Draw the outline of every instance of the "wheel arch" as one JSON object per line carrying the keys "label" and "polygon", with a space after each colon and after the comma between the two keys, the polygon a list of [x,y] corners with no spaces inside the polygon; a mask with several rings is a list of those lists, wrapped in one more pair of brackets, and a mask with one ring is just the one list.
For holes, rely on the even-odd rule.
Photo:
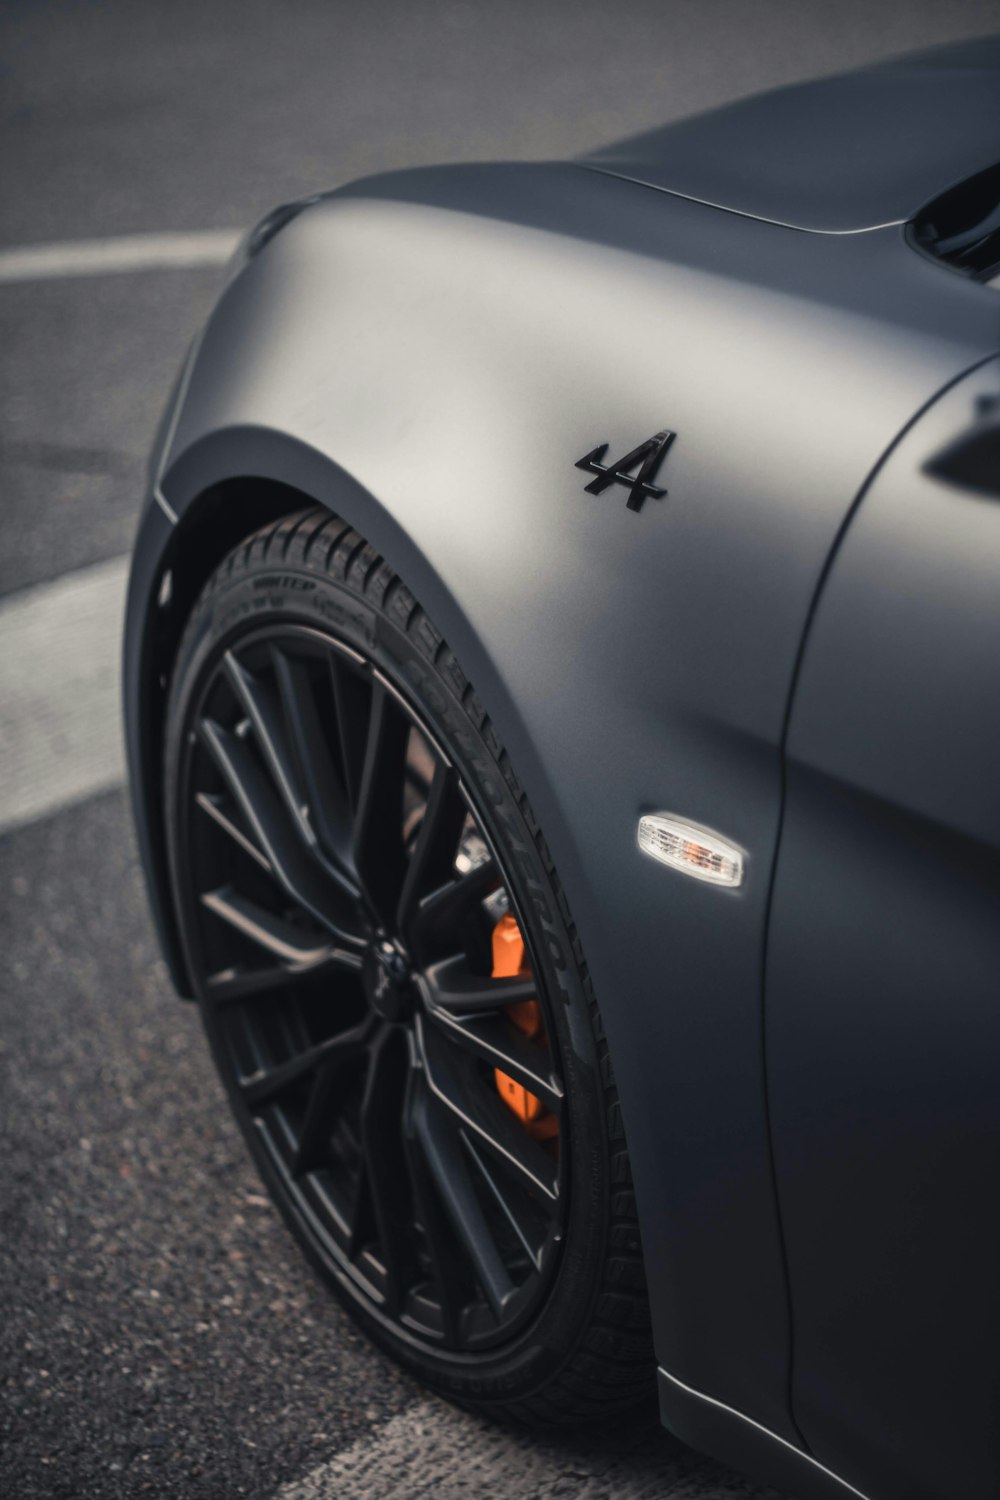
{"label": "wheel arch", "polygon": [[154,915],[171,978],[181,997],[192,998],[192,987],[179,942],[169,886],[162,812],[163,738],[170,682],[184,630],[198,595],[232,549],[263,527],[301,509],[319,506],[340,517],[386,558],[421,600],[459,656],[471,680],[487,697],[492,718],[508,730],[516,709],[480,639],[421,547],[379,499],[333,459],[275,430],[235,427],[200,440],[168,471],[147,504],[137,538],[126,620],[124,673],[126,738],[132,796]]}
{"label": "wheel arch", "polygon": [[179,996],[193,999],[193,990],[178,938],[166,869],[165,837],[162,822],[163,738],[169,683],[186,622],[200,591],[230,550],[257,528],[314,501],[285,484],[244,474],[218,483],[193,496],[185,510],[171,523],[154,499],[148,505],[138,532],[127,608],[124,657],[124,723],[132,800],[153,913],[167,967]]}

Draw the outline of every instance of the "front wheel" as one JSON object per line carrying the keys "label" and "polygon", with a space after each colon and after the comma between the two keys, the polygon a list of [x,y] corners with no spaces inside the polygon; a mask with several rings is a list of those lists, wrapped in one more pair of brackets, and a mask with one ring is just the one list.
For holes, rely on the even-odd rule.
{"label": "front wheel", "polygon": [[315,1268],[373,1338],[432,1387],[460,1402],[543,1423],[567,1422],[619,1410],[653,1389],[653,1370],[639,1235],[613,1076],[576,932],[540,831],[484,709],[438,631],[391,568],[345,522],[313,509],[258,532],[227,557],[196,603],[177,657],[167,720],[165,797],[171,878],[183,945],[218,1069],[267,1187]]}

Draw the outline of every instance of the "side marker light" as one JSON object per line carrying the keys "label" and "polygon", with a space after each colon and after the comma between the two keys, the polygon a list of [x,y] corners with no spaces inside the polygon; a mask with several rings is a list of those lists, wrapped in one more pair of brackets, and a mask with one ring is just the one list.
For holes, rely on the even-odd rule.
{"label": "side marker light", "polygon": [[709,829],[666,814],[649,814],[641,817],[638,826],[638,846],[644,853],[682,873],[702,881],[730,887],[740,887],[744,874],[744,851]]}

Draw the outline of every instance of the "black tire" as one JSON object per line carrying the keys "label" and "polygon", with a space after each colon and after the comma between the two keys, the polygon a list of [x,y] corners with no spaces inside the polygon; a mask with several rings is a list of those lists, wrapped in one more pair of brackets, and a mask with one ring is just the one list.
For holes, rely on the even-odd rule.
{"label": "black tire", "polygon": [[[543,1426],[571,1423],[619,1412],[653,1393],[654,1375],[644,1274],[629,1162],[610,1060],[581,945],[541,831],[482,704],[441,635],[401,580],[357,532],[325,511],[310,508],[259,531],[231,552],[209,581],[192,612],[178,653],[171,686],[165,747],[165,809],[172,885],[181,935],[213,1051],[241,1127],[268,1188],[315,1268],[373,1338],[429,1386],[459,1403]],[[416,730],[453,770],[500,873],[499,890],[521,923],[543,1012],[548,1057],[562,1083],[557,1146],[540,1146],[554,1162],[555,1203],[528,1204],[525,1213],[553,1212],[543,1247],[509,1300],[486,1310],[497,1323],[496,1335],[481,1332],[490,1322],[476,1300],[446,1309],[445,1271],[434,1255],[460,1220],[442,1212],[441,1178],[408,1182],[415,1227],[407,1285],[388,1232],[402,1198],[371,1207],[382,1191],[376,1165],[390,1150],[399,1163],[413,1147],[412,1100],[422,1087],[435,1110],[440,1102],[410,1040],[405,1085],[392,1038],[418,1027],[425,1041],[434,1030],[418,1012],[423,980],[406,971],[397,997],[365,946],[349,1004],[370,1007],[378,993],[378,1047],[370,1038],[353,1126],[324,1123],[328,1150],[339,1131],[358,1138],[357,1185],[349,1190],[374,1239],[361,1255],[358,1217],[342,1241],[315,1216],[320,1168],[284,1167],[276,1141],[285,1129],[304,1151],[308,1108],[317,1109],[318,1073],[297,1084],[304,1103],[268,1104],[271,1115],[248,1103],[247,1075],[287,1027],[305,1026],[311,1046],[319,980],[290,961],[276,986],[220,1006],[216,994],[259,983],[252,954],[245,970],[229,960],[231,951],[249,952],[245,933],[220,923],[201,886],[234,880],[227,862],[244,860],[192,811],[214,796],[195,789],[227,762],[205,760],[209,712],[227,711],[221,662],[277,660],[301,638],[303,652],[347,647],[366,664],[349,671],[372,673],[371,702],[384,679],[396,692]],[[391,1109],[390,1073],[407,1090],[397,1135],[386,1146],[381,1098]],[[226,744],[260,738],[255,720],[233,720]],[[340,1144],[335,1167],[350,1184],[349,1147]],[[430,1267],[424,1292],[414,1284],[415,1266]],[[342,748],[343,781],[349,781],[349,749]],[[489,1156],[495,1177],[509,1169]],[[430,821],[428,800],[416,828]],[[368,926],[358,942],[375,942]]]}

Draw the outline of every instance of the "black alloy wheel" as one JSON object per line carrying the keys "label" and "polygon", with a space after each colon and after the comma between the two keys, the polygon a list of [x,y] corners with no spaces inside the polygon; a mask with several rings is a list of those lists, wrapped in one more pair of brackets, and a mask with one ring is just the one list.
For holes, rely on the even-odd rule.
{"label": "black alloy wheel", "polygon": [[[173,684],[167,739],[168,835],[178,918],[213,1051],[237,1115],[272,1194],[314,1263],[370,1331],[440,1390],[510,1410],[538,1377],[537,1328],[554,1314],[563,1342],[580,1338],[579,1289],[566,1308],[565,1242],[574,1220],[594,1219],[573,1185],[573,1159],[583,1157],[601,1084],[568,1047],[564,993],[554,1004],[552,954],[559,950],[508,851],[507,809],[498,807],[436,681],[412,641],[415,603],[374,552],[341,522],[311,511],[241,547],[209,585],[188,626]],[[365,561],[361,592],[381,596],[379,620],[321,606],[306,578],[342,595],[350,586],[349,564],[336,576],[345,541]],[[497,930],[524,944],[516,974],[494,978]],[[636,1394],[617,1369],[604,1405],[620,1406]],[[632,1340],[648,1378],[647,1340],[629,1305]],[[600,1275],[585,1279],[592,1316]],[[281,577],[273,573],[273,553],[281,541]]]}

